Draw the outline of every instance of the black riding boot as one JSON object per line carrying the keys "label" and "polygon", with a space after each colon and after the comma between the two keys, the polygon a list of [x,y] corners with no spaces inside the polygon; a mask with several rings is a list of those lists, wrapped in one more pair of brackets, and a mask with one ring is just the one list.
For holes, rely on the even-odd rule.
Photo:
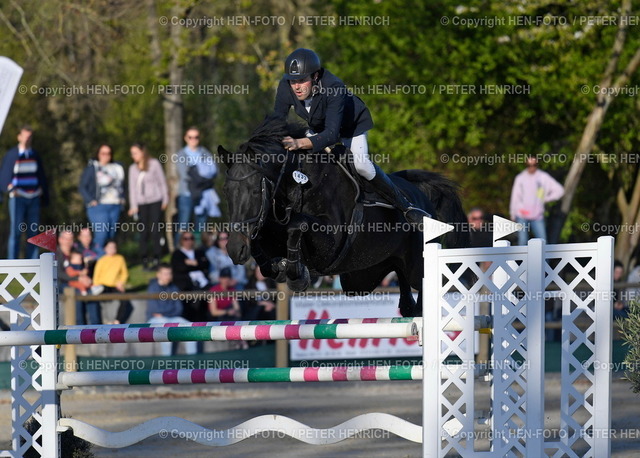
{"label": "black riding boot", "polygon": [[431,217],[431,215],[419,208],[413,206],[405,197],[386,174],[375,164],[376,175],[369,181],[382,196],[386,200],[397,209],[401,211],[407,221],[412,224],[421,224],[424,216]]}

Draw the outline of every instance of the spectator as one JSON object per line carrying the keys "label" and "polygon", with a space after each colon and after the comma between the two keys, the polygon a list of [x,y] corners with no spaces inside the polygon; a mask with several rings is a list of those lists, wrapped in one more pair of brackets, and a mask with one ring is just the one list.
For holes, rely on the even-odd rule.
{"label": "spectator", "polygon": [[[627,303],[630,303],[634,301],[640,301],[640,286],[634,286],[636,287],[627,288],[625,292],[625,298]],[[640,285],[640,264],[636,264],[636,266],[632,269],[627,278],[627,282],[631,284]]]}
{"label": "spectator", "polygon": [[624,271],[624,266],[622,262],[615,259],[614,264],[613,279],[614,285],[613,298],[613,318],[616,319],[628,318],[628,305],[624,296],[625,292],[615,287],[615,284],[622,282]]}
{"label": "spectator", "polygon": [[493,245],[492,234],[488,229],[484,211],[478,207],[473,207],[467,215],[469,227],[470,239],[470,247],[489,247]]}
{"label": "spectator", "polygon": [[[0,193],[8,193],[8,203],[10,222],[10,232],[8,242],[8,259],[18,259],[20,254],[20,245],[22,233],[26,232],[27,238],[33,237],[39,233],[40,213],[41,206],[47,206],[49,199],[48,186],[45,171],[39,154],[30,147],[34,131],[30,126],[26,125],[21,128],[17,137],[18,145],[9,150],[4,157],[0,166]],[[38,257],[38,246],[28,243],[25,247],[25,258],[34,259]],[[4,196],[0,194],[0,202]]]}
{"label": "spectator", "polygon": [[[467,215],[469,229],[470,243],[470,247],[489,247],[493,246],[493,241],[492,232],[488,229],[486,217],[483,209],[479,207],[473,207]],[[469,287],[475,282],[475,274],[470,270],[466,270],[463,274],[462,278],[463,284]],[[490,261],[483,261],[480,265],[481,270],[485,271],[490,267],[491,263]]]}
{"label": "spectator", "polygon": [[560,199],[564,193],[563,186],[547,173],[538,169],[538,160],[531,155],[526,162],[527,166],[525,170],[518,174],[515,179],[512,190],[510,204],[510,213],[511,219],[523,225],[523,229],[518,232],[518,245],[527,245],[529,225],[537,238],[546,239],[546,232],[544,216],[544,207],[546,203]]}
{"label": "spectator", "polygon": [[[195,240],[193,233],[189,232],[185,232],[181,234],[179,241],[179,247],[172,253],[171,262],[174,284],[182,291],[204,290],[209,286],[206,274],[209,268],[209,263],[203,251],[194,248]],[[189,321],[206,321],[206,304],[204,300],[198,299],[193,299],[188,301],[184,301],[183,317]]]}
{"label": "spectator", "polygon": [[[79,281],[88,288],[92,285],[91,277],[82,274],[72,276],[68,274],[66,270],[70,263],[70,258],[73,247],[73,233],[69,231],[64,231],[59,233],[57,241],[56,257],[58,276],[58,285],[61,293],[72,282]],[[89,324],[102,324],[101,311],[100,304],[95,301],[84,301],[76,300],[76,324],[81,325],[87,324],[87,314]]]}
{"label": "spectator", "polygon": [[[166,299],[150,299],[147,303],[147,321],[154,324],[175,323],[190,323],[182,317],[183,305],[177,296],[179,291],[177,287],[173,282],[171,266],[165,263],[157,265],[156,278],[151,280],[148,287],[148,293],[163,293]],[[172,356],[172,342],[163,342],[161,345],[162,356]],[[191,342],[185,342],[185,350],[187,354],[197,354],[197,342],[193,341]]]}
{"label": "spectator", "polygon": [[256,320],[275,320],[275,315],[276,303],[268,296],[267,292],[276,289],[276,283],[273,279],[267,278],[262,274],[259,266],[256,266],[254,273],[247,284],[247,289],[256,291],[254,299],[245,300],[240,304],[242,308],[242,319],[251,321]]}
{"label": "spectator", "polygon": [[[232,284],[233,280],[230,268],[225,268],[220,271],[219,278],[219,283],[210,289],[211,294],[208,306],[209,313],[213,320],[218,321],[236,321],[241,319],[242,315],[242,310],[239,302],[233,293],[236,291]],[[250,347],[246,341],[237,341],[234,346],[238,349],[246,349]]]}
{"label": "spectator", "polygon": [[[129,148],[134,163],[130,165],[128,173],[129,187],[129,215],[142,222],[142,231],[139,235],[140,239],[140,251],[144,270],[156,270],[161,254],[161,228],[162,212],[166,209],[169,199],[168,188],[162,166],[158,160],[150,157],[145,145],[137,143]],[[151,250],[147,249],[150,242]]]}
{"label": "spectator", "polygon": [[210,315],[217,321],[233,321],[238,320],[242,317],[240,305],[236,297],[234,297],[233,292],[236,291],[232,284],[232,276],[230,268],[225,268],[220,271],[218,284],[210,288],[209,291],[214,293],[209,301],[208,307]]}
{"label": "spectator", "polygon": [[227,251],[227,246],[229,235],[227,232],[220,232],[213,246],[206,251],[206,255],[209,262],[209,279],[212,284],[219,282],[219,274],[223,268],[227,268],[231,269],[232,283],[236,289],[241,290],[245,288],[247,281],[246,271],[244,265],[235,265],[232,260]]}
{"label": "spectator", "polygon": [[95,244],[100,250],[99,255],[103,254],[106,241],[115,238],[116,224],[119,220],[120,214],[125,201],[124,186],[125,174],[122,165],[114,161],[112,149],[109,145],[103,144],[98,147],[95,159],[90,160],[81,177],[79,191],[83,198],[87,212],[87,216],[92,226]]}
{"label": "spectator", "polygon": [[66,274],[66,268],[69,264],[69,259],[72,249],[73,249],[74,239],[73,233],[69,231],[63,231],[58,234],[57,239],[56,257],[58,276],[58,283],[61,292],[69,283],[69,281],[78,280],[77,276],[72,277]]}
{"label": "spectator", "polygon": [[[71,250],[69,257],[69,262],[65,270],[67,274],[70,278],[84,276],[88,276],[88,270],[85,266],[83,256],[81,252],[74,249]],[[78,290],[82,295],[86,295],[91,285],[79,280],[70,280],[68,285]]]}
{"label": "spectator", "polygon": [[98,251],[102,251],[93,243],[93,237],[90,228],[82,228],[77,237],[77,241],[74,245],[74,249],[81,252],[83,256],[83,260],[85,265],[88,270],[88,276],[93,277],[93,269],[98,258]]}
{"label": "spectator", "polygon": [[[111,240],[106,242],[104,249],[106,253],[96,262],[93,279],[94,287],[92,290],[94,294],[113,293],[117,292],[124,293],[127,280],[128,280],[128,271],[124,257],[117,253],[117,245],[115,241]],[[106,320],[111,324],[118,324],[125,323],[131,315],[133,308],[129,300],[121,300],[115,319]]]}
{"label": "spectator", "polygon": [[394,271],[393,271],[389,273],[381,280],[380,286],[385,288],[392,287],[398,287],[398,277],[396,272]]}
{"label": "spectator", "polygon": [[206,251],[214,245],[216,237],[215,236],[212,232],[206,231],[201,234],[201,243],[199,247],[202,250],[206,252]]}
{"label": "spectator", "polygon": [[[186,132],[184,138],[186,145],[176,153],[176,167],[178,175],[177,215],[178,223],[178,230],[175,235],[175,245],[179,245],[180,233],[188,231],[198,235],[205,230],[207,215],[205,206],[201,204],[202,193],[208,189],[213,189],[213,180],[217,172],[217,167],[210,152],[200,145],[200,130],[196,127],[190,127]],[[195,226],[191,225],[195,207],[198,207],[198,211],[195,215]]]}

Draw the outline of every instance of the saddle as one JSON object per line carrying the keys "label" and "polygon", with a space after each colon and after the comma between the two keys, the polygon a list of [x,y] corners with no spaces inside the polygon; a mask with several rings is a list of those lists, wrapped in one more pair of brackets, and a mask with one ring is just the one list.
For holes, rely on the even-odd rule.
{"label": "saddle", "polygon": [[351,151],[343,145],[335,145],[326,153],[335,155],[337,159],[336,163],[353,185],[356,193],[354,209],[353,209],[349,223],[352,230],[347,231],[347,235],[338,255],[333,261],[325,270],[327,273],[333,271],[342,261],[347,255],[360,230],[355,230],[362,225],[364,217],[364,211],[365,207],[375,207],[377,206],[391,209],[395,208],[385,201],[376,193],[371,185],[356,171]]}

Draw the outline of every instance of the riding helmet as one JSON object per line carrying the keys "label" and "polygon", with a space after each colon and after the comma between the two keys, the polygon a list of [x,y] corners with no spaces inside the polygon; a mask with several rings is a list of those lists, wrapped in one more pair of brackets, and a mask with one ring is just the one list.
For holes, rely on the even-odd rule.
{"label": "riding helmet", "polygon": [[303,48],[299,48],[294,51],[286,58],[284,68],[284,79],[291,80],[302,79],[320,70],[321,66],[320,58],[318,56],[314,51]]}

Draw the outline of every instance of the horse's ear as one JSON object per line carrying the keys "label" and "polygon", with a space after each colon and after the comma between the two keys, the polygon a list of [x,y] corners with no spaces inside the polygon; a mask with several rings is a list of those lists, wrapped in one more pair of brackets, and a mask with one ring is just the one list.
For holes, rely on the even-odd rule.
{"label": "horse's ear", "polygon": [[228,151],[221,145],[219,145],[217,151],[219,156],[220,156],[222,163],[223,163],[228,166],[232,163],[232,153]]}

